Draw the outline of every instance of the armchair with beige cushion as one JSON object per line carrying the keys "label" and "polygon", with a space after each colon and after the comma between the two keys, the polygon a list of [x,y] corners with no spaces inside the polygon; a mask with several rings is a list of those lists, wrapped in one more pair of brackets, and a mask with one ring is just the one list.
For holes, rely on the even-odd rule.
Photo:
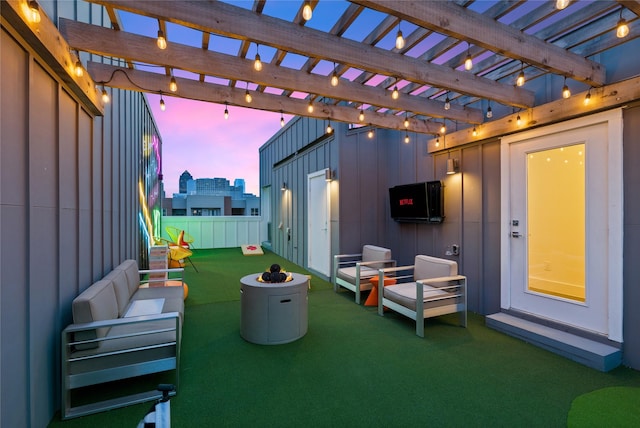
{"label": "armchair with beige cushion", "polygon": [[396,261],[391,259],[391,249],[371,245],[364,245],[362,253],[352,254],[342,254],[334,256],[333,271],[332,279],[335,293],[339,290],[339,286],[355,292],[355,303],[360,304],[362,291],[371,290],[372,286],[370,279],[376,276],[380,268],[392,267],[396,265]]}
{"label": "armchair with beige cushion", "polygon": [[378,314],[383,316],[385,307],[415,320],[416,324],[416,334],[424,338],[424,320],[428,318],[458,312],[460,325],[467,327],[466,277],[458,274],[457,263],[453,261],[424,255],[416,255],[414,265],[378,269],[379,280],[381,284],[384,277],[394,276],[396,284],[383,287],[378,291]]}

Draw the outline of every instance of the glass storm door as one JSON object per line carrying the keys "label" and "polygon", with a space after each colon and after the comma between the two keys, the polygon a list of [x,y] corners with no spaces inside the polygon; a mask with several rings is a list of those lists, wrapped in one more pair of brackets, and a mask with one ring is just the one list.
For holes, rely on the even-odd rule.
{"label": "glass storm door", "polygon": [[560,132],[538,131],[525,135],[508,137],[502,141],[503,231],[501,303],[504,309],[516,310],[571,326],[609,336],[612,329],[610,298],[612,294],[611,283],[611,250],[609,245],[613,243],[609,231],[611,213],[610,198],[610,154],[608,125],[604,123],[563,130],[556,127]]}

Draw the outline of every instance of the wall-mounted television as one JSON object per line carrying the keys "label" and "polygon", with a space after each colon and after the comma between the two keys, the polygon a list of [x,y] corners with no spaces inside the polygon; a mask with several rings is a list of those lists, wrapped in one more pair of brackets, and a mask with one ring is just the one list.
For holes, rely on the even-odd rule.
{"label": "wall-mounted television", "polygon": [[442,183],[438,181],[425,182],[401,185],[389,188],[390,206],[391,217],[396,221],[401,222],[411,222],[442,223],[444,219],[443,206],[444,208]]}

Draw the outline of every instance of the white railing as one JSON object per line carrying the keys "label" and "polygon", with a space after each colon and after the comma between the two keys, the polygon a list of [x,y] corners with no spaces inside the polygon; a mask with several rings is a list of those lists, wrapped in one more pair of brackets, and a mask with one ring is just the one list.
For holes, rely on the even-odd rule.
{"label": "white railing", "polygon": [[171,239],[166,231],[166,226],[173,226],[180,230],[183,230],[194,238],[193,248],[198,249],[239,247],[248,244],[261,244],[266,238],[265,228],[262,227],[262,217],[258,216],[209,216],[205,217],[197,216],[162,216],[162,238]]}

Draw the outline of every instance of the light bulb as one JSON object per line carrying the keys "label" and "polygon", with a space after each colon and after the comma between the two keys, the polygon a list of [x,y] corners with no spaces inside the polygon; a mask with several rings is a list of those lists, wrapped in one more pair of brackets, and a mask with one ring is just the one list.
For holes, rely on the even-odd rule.
{"label": "light bulb", "polygon": [[439,147],[440,146],[439,135],[438,135],[435,143],[435,147]]}
{"label": "light bulb", "polygon": [[280,123],[281,127],[284,127],[285,125],[285,121],[281,112],[281,116]]}
{"label": "light bulb", "polygon": [[258,53],[256,53],[254,63],[254,69],[257,71],[261,71],[263,67],[260,56]]}
{"label": "light bulb", "polygon": [[103,86],[102,91],[102,100],[104,103],[108,103],[110,100],[109,94],[107,92]]}
{"label": "light bulb", "polygon": [[409,133],[405,134],[404,142],[407,143],[411,142],[410,141],[410,139],[408,135],[408,134]]}
{"label": "light bulb", "polygon": [[488,118],[492,118],[493,114],[492,110],[490,106],[488,106],[486,114],[487,119]]}
{"label": "light bulb", "polygon": [[585,96],[584,101],[583,101],[585,106],[587,106],[590,102],[591,97],[590,90],[589,90],[587,94]]}
{"label": "light bulb", "polygon": [[224,118],[226,121],[229,117],[229,112],[227,106],[225,104],[224,116]]}
{"label": "light bulb", "polygon": [[172,92],[176,92],[178,87],[177,88],[177,83],[175,77],[172,76],[170,80],[170,83],[169,88]]}
{"label": "light bulb", "polygon": [[523,86],[525,82],[525,76],[523,71],[520,71],[520,72],[516,80],[516,85],[519,87]]}
{"label": "light bulb", "polygon": [[622,38],[626,37],[629,33],[629,28],[626,22],[622,17],[618,22],[617,27],[616,34],[617,38]]}
{"label": "light bulb", "polygon": [[327,124],[326,132],[327,134],[331,134],[333,131],[333,129],[330,123],[330,121],[328,125]]}
{"label": "light bulb", "polygon": [[570,0],[556,0],[556,7],[558,10],[562,10],[567,7],[570,3]]}
{"label": "light bulb", "polygon": [[314,107],[311,101],[309,101],[309,103],[307,107],[307,111],[310,113],[312,113],[314,111]]}
{"label": "light bulb", "polygon": [[360,122],[364,121],[365,118],[364,113],[364,112],[361,108],[359,115],[359,120]]}
{"label": "light bulb", "polygon": [[312,18],[312,9],[309,3],[310,2],[305,2],[304,6],[303,7],[302,15],[305,20],[308,21]]}
{"label": "light bulb", "polygon": [[339,82],[339,79],[336,72],[334,71],[332,74],[331,81],[330,79],[331,86],[335,87],[338,86]]}
{"label": "light bulb", "polygon": [[392,97],[395,101],[396,100],[399,98],[399,92],[397,86],[397,84],[394,88],[392,92]]}
{"label": "light bulb", "polygon": [[247,103],[251,103],[252,101],[252,97],[248,90],[246,90],[245,95],[245,100]]}
{"label": "light bulb", "polygon": [[562,89],[562,94],[563,98],[567,99],[568,98],[571,96],[571,93],[567,85],[565,84]]}
{"label": "light bulb", "polygon": [[405,44],[405,40],[401,31],[399,30],[398,30],[396,39],[395,43],[395,47],[399,50],[404,48]]}
{"label": "light bulb", "polygon": [[471,57],[470,54],[467,54],[464,64],[464,66],[465,70],[470,71],[473,67],[473,62]]}
{"label": "light bulb", "polygon": [[165,111],[166,110],[166,106],[164,101],[161,95],[160,102],[160,107],[161,111]]}
{"label": "light bulb", "polygon": [[446,128],[445,124],[442,124],[440,129],[440,133],[443,134],[446,132]]}
{"label": "light bulb", "polygon": [[368,138],[371,139],[375,136],[374,135],[373,129],[369,129],[368,133],[367,134]]}
{"label": "light bulb", "polygon": [[522,123],[520,115],[518,113],[517,119],[516,117],[516,122],[517,126],[521,126]]}
{"label": "light bulb", "polygon": [[28,3],[28,18],[30,22],[34,23],[38,23],[41,21],[41,17],[38,3],[34,0],[30,0]]}
{"label": "light bulb", "polygon": [[408,121],[408,117],[405,117],[404,122],[404,124],[403,122],[405,128],[408,128],[410,124],[409,119]]}
{"label": "light bulb", "polygon": [[75,64],[74,71],[76,76],[78,77],[82,77],[84,74],[83,66],[82,65],[80,61],[81,60],[77,60]]}
{"label": "light bulb", "polygon": [[158,30],[157,40],[157,44],[158,48],[162,49],[162,50],[166,49],[167,45],[167,43],[166,39],[162,30]]}
{"label": "light bulb", "polygon": [[449,97],[447,96],[445,100],[444,109],[446,110],[450,110],[451,106]]}
{"label": "light bulb", "polygon": [[478,136],[477,135],[477,130],[475,126],[474,127],[472,131],[473,138],[474,137]]}

